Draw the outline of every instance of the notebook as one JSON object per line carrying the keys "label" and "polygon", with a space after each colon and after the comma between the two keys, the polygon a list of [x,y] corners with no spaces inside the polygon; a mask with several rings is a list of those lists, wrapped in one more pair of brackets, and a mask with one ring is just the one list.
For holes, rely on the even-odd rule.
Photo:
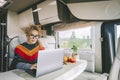
{"label": "notebook", "polygon": [[50,50],[42,50],[38,52],[37,66],[37,70],[27,70],[25,71],[35,77],[37,77],[41,76],[45,74],[47,74],[60,69],[63,67],[63,61],[64,49],[54,49]]}

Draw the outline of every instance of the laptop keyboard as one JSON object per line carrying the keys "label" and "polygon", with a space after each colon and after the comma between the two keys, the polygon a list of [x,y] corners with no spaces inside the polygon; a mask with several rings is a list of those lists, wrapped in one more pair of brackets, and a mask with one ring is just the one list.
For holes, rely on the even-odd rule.
{"label": "laptop keyboard", "polygon": [[36,69],[31,70],[29,69],[25,71],[35,77],[36,75]]}

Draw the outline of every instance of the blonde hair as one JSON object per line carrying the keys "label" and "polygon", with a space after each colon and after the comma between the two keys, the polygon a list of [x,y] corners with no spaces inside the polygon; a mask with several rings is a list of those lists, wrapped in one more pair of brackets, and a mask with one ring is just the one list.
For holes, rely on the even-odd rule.
{"label": "blonde hair", "polygon": [[41,26],[39,25],[28,25],[30,26],[26,26],[21,28],[24,32],[26,35],[32,34],[31,33],[31,31],[34,30],[38,31],[39,38],[41,35]]}
{"label": "blonde hair", "polygon": [[[27,26],[21,28],[24,32],[26,35],[27,36],[29,36],[30,35],[32,30],[34,30],[38,31],[39,38],[41,35],[41,26],[39,25],[32,25],[34,24]],[[39,42],[38,39],[36,45],[38,45],[42,46],[41,42]]]}

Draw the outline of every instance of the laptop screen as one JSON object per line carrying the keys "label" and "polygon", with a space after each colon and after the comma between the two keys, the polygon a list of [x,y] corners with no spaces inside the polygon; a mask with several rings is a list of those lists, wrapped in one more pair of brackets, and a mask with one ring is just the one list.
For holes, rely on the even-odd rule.
{"label": "laptop screen", "polygon": [[49,50],[45,50],[39,51],[38,55],[37,66],[36,77],[46,74],[51,72],[62,68],[63,67],[63,63],[64,49],[53,49]]}

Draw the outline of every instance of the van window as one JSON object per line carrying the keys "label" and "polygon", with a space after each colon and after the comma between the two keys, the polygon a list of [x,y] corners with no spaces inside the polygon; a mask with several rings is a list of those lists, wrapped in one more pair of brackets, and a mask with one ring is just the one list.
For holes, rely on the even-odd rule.
{"label": "van window", "polygon": [[78,49],[91,49],[92,47],[91,31],[91,27],[86,27],[84,28],[74,29],[70,30],[60,31],[58,32],[59,38],[59,47],[62,48],[66,49],[69,48],[69,49],[73,47],[73,45],[77,46]]}

